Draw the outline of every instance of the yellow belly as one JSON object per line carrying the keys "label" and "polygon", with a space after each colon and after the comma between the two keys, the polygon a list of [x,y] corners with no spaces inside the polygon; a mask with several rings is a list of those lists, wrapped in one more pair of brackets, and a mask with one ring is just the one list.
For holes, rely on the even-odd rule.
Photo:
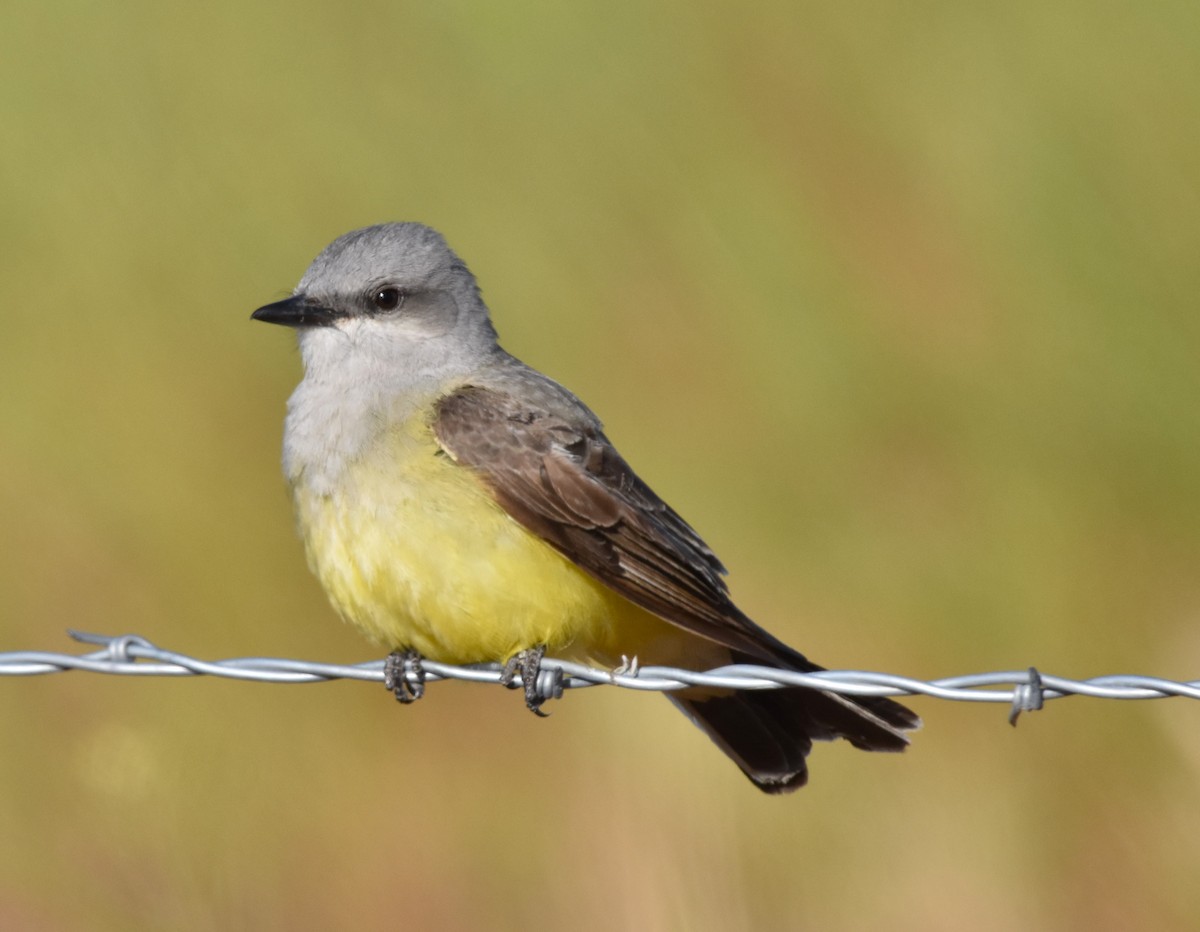
{"label": "yellow belly", "polygon": [[430,659],[451,663],[505,660],[521,650],[544,643],[552,653],[615,663],[622,655],[668,655],[655,645],[678,640],[683,632],[639,608],[591,577],[512,519],[498,506],[476,475],[439,452],[428,425],[417,419],[384,435],[341,475],[332,493],[317,494],[300,479],[293,487],[299,525],[311,566],[341,616],[390,649],[411,647]]}

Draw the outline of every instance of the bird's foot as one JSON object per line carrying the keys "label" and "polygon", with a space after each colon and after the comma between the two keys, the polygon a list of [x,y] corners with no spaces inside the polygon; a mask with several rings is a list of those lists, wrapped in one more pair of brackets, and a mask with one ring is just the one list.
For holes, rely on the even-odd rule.
{"label": "bird's foot", "polygon": [[415,649],[394,650],[386,659],[384,665],[384,685],[401,704],[410,704],[423,696],[425,691],[425,672],[423,668],[421,655]]}
{"label": "bird's foot", "polygon": [[[524,691],[526,707],[540,717],[547,717],[548,713],[542,711],[541,707],[548,697],[539,687],[541,672],[541,663],[545,655],[546,649],[545,644],[519,652],[505,663],[499,682],[508,688],[517,688],[514,681],[519,674]],[[561,671],[555,671],[558,675],[558,680],[561,680]],[[561,685],[557,684],[558,688],[555,692],[561,692]]]}

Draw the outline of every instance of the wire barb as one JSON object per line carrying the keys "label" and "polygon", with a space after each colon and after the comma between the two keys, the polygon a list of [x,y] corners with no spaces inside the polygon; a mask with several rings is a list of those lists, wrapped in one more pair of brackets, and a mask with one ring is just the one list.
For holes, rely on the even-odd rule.
{"label": "wire barb", "polygon": [[1045,693],[1043,682],[1041,675],[1035,667],[1031,666],[1028,670],[1028,679],[1026,683],[1014,685],[1012,704],[1008,718],[1010,726],[1016,727],[1020,713],[1027,711],[1038,711],[1044,707]]}
{"label": "wire barb", "polygon": [[[924,681],[892,674],[849,670],[803,673],[766,666],[739,664],[702,672],[628,662],[611,671],[551,658],[541,660],[534,688],[539,699],[561,698],[566,690],[607,684],[644,691],[672,691],[698,686],[731,689],[768,689],[797,685],[850,696],[925,696],[954,701],[1008,703],[1010,723],[1015,724],[1021,713],[1042,709],[1046,701],[1074,694],[1111,699],[1200,698],[1200,680],[1180,682],[1140,675],[1111,675],[1075,680],[1043,674],[1036,668],[975,674]],[[81,655],[36,651],[0,652],[0,676],[33,676],[76,670],[113,675],[170,676],[212,676],[276,683],[311,683],[345,679],[385,682],[385,661],[379,660],[350,666],[282,658],[246,657],[209,661],[162,649],[140,635],[107,636],[70,630],[68,634],[76,641],[99,648]],[[449,679],[499,684],[504,674],[500,664],[449,665],[426,660],[421,662],[427,684]]]}

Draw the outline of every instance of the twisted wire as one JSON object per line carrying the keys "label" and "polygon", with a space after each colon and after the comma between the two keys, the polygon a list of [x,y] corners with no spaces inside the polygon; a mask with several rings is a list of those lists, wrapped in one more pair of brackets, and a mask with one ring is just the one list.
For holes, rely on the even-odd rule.
{"label": "twisted wire", "polygon": [[[565,690],[603,685],[646,691],[672,691],[694,686],[748,690],[800,686],[852,696],[924,696],[953,701],[1008,703],[1013,724],[1022,712],[1040,710],[1047,701],[1073,695],[1107,699],[1138,700],[1177,697],[1200,699],[1200,680],[1175,681],[1153,676],[1120,674],[1074,679],[1046,674],[1032,667],[1021,671],[999,671],[924,680],[894,674],[856,670],[834,670],[804,673],[758,665],[738,664],[701,672],[663,666],[640,666],[633,661],[616,670],[607,670],[547,657],[542,661],[536,686],[542,699],[560,698]],[[74,671],[133,676],[212,676],[272,683],[310,683],[340,680],[384,681],[384,660],[348,665],[270,657],[242,657],[206,661],[159,647],[139,635],[108,636],[69,630],[72,639],[99,649],[77,654],[42,651],[0,652],[0,676],[35,676]],[[454,665],[422,660],[426,683],[454,680],[496,684],[501,682],[502,668],[497,664]]]}

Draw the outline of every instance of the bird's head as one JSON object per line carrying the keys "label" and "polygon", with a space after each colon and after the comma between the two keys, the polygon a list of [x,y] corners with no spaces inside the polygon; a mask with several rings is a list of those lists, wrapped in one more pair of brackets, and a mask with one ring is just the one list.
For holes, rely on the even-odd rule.
{"label": "bird's head", "polygon": [[387,369],[400,366],[414,376],[422,372],[445,374],[459,366],[467,372],[496,348],[496,335],[472,273],[436,231],[419,223],[387,223],[354,231],[337,238],[320,253],[303,276],[292,297],[257,309],[251,318],[296,328],[307,372],[311,375],[349,360]]}

